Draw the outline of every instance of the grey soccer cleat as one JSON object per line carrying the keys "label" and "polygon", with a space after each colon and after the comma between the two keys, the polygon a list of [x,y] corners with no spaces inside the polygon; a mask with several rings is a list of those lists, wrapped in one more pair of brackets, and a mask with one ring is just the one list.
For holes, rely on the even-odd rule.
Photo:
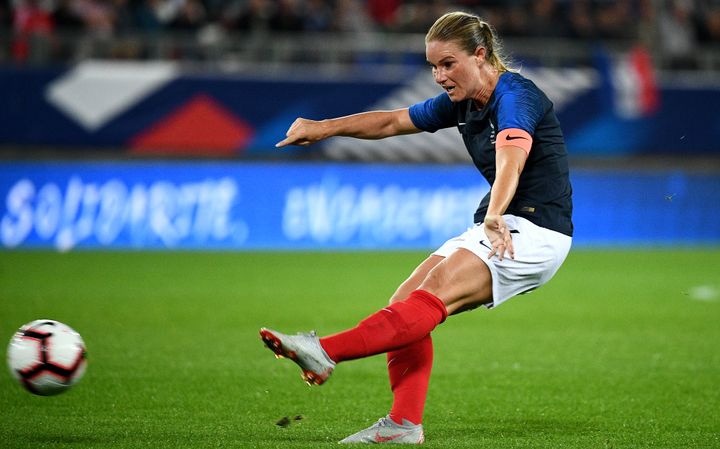
{"label": "grey soccer cleat", "polygon": [[260,336],[268,348],[274,352],[277,358],[289,358],[302,368],[302,378],[310,385],[321,385],[328,379],[336,364],[331,360],[321,345],[319,339],[314,331],[307,333],[299,333],[295,335],[286,335],[276,331],[261,327]]}
{"label": "grey soccer cleat", "polygon": [[356,443],[374,444],[378,443],[397,444],[422,444],[424,441],[424,433],[422,424],[415,425],[404,419],[402,425],[396,423],[388,416],[380,419],[376,423],[369,427],[343,439],[339,443],[343,444]]}

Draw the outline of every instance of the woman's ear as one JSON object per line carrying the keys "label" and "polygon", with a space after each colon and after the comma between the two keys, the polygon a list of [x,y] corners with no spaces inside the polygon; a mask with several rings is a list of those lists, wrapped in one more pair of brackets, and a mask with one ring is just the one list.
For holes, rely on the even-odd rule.
{"label": "woman's ear", "polygon": [[486,49],[483,47],[477,47],[474,54],[478,61],[478,65],[482,65],[480,64],[485,61],[486,53]]}

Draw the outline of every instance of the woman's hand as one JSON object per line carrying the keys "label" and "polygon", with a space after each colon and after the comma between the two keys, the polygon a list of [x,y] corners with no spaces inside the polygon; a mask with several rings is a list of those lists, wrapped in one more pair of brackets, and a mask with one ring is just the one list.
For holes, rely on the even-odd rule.
{"label": "woman's hand", "polygon": [[489,239],[492,247],[492,249],[488,256],[488,260],[497,254],[499,260],[503,260],[505,253],[507,252],[511,259],[514,259],[514,250],[510,231],[507,226],[504,219],[501,215],[486,215],[484,220],[485,232]]}
{"label": "woman's hand", "polygon": [[289,145],[296,145],[307,146],[326,138],[323,122],[301,118],[297,118],[290,127],[286,134],[286,138],[275,145],[277,148]]}

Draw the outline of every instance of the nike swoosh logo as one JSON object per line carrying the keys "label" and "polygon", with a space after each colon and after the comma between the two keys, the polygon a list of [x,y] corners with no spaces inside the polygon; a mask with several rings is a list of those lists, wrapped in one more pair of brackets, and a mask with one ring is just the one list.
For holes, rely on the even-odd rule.
{"label": "nike swoosh logo", "polygon": [[526,137],[522,136],[509,136],[509,134],[506,138],[506,140],[511,140],[520,139],[529,140]]}
{"label": "nike swoosh logo", "polygon": [[375,440],[376,442],[380,443],[392,441],[403,436],[405,434],[403,433],[393,435],[386,437],[381,436],[378,431],[377,433],[376,431]]}
{"label": "nike swoosh logo", "polygon": [[492,248],[486,244],[484,240],[480,240],[479,243],[483,246],[491,250],[492,250]]}

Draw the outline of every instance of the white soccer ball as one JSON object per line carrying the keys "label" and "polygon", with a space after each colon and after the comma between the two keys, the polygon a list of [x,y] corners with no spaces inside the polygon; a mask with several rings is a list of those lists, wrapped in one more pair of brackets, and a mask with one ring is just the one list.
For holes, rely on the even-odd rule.
{"label": "white soccer ball", "polygon": [[23,387],[32,393],[44,396],[57,395],[67,390],[83,377],[86,367],[86,347],[80,335],[70,327],[60,322],[46,319],[33,321],[21,327],[11,339],[7,353],[7,359],[10,370],[13,375]]}

